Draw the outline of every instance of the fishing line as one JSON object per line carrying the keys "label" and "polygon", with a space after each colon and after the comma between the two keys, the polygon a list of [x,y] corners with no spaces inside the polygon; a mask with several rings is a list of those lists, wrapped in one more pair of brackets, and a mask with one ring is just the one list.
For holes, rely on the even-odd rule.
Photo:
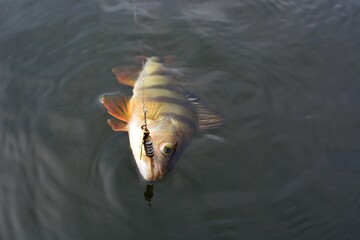
{"label": "fishing line", "polygon": [[[132,0],[133,6],[133,12],[136,29],[137,34],[139,38],[138,40],[138,44],[140,47],[141,60],[142,68],[141,70],[145,69],[144,68],[145,63],[144,56],[144,50],[143,43],[142,39],[143,39],[142,33],[140,29],[138,20],[137,15],[137,9],[135,0]],[[144,98],[144,82],[142,74],[143,72],[142,70],[141,73],[139,77],[140,81],[142,81],[143,88],[142,93],[142,102],[143,106],[144,118],[145,126],[146,124],[146,110]]]}
{"label": "fishing line", "polygon": [[[150,158],[154,156],[154,152],[153,143],[150,136],[150,133],[147,127],[147,109],[145,103],[145,91],[143,73],[145,63],[144,56],[144,49],[142,40],[143,38],[142,33],[139,26],[139,22],[137,16],[137,11],[136,4],[135,0],[132,0],[133,6],[134,19],[136,27],[137,34],[139,37],[138,43],[140,47],[142,67],[139,79],[142,83],[142,103],[144,119],[144,124],[140,127],[143,131],[143,138],[142,140],[145,151],[147,157],[151,157]],[[141,151],[142,153],[142,149],[141,147]]]}

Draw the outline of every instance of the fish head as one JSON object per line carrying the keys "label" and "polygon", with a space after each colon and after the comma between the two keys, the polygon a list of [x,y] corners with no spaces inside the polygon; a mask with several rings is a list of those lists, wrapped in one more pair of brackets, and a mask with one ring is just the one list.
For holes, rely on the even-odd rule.
{"label": "fish head", "polygon": [[159,180],[166,176],[176,164],[181,154],[186,146],[186,142],[184,138],[182,132],[173,125],[162,122],[160,123],[150,123],[148,126],[154,152],[152,157],[147,156],[145,150],[144,146],[141,140],[139,150],[135,152],[133,151],[136,162],[140,172],[143,177],[148,181],[154,181]]}

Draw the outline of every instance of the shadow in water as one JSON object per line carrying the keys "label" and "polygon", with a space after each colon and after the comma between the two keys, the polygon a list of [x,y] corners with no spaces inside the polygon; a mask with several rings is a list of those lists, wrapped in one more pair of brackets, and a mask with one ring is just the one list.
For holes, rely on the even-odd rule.
{"label": "shadow in water", "polygon": [[148,202],[148,206],[151,207],[152,205],[151,206],[151,201],[154,195],[154,185],[150,184],[149,183],[146,187],[146,191],[144,193],[144,197],[147,202]]}

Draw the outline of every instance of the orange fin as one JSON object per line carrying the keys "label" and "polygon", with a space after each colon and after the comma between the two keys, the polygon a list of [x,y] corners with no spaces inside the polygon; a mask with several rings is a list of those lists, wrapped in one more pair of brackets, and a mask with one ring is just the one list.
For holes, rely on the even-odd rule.
{"label": "orange fin", "polygon": [[130,98],[128,97],[121,96],[115,95],[105,95],[101,97],[101,101],[104,105],[108,111],[109,114],[120,120],[124,122],[128,122],[130,119],[130,111],[129,102]]}
{"label": "orange fin", "polygon": [[107,123],[111,126],[112,130],[117,131],[127,131],[127,129],[126,124],[122,121],[119,120],[115,118],[111,118],[107,120]]}
{"label": "orange fin", "polygon": [[141,70],[141,67],[135,66],[126,66],[122,67],[116,67],[112,69],[112,71],[116,76],[117,79],[119,83],[133,87],[138,77]]}

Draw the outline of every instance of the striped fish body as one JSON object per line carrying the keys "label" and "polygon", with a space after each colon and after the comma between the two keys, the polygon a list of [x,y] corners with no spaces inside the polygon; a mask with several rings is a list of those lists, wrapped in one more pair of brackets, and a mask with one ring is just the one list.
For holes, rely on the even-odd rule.
{"label": "striped fish body", "polygon": [[[133,86],[133,95],[130,99],[117,96],[103,96],[102,101],[110,114],[116,118],[108,120],[109,125],[116,131],[128,131],[130,144],[137,165],[141,174],[146,180],[151,181],[157,180],[163,178],[175,165],[182,153],[194,137],[199,128],[208,128],[220,125],[222,121],[221,117],[209,111],[198,102],[196,97],[189,98],[189,92],[180,84],[174,75],[172,70],[164,66],[157,57],[149,57],[146,61],[142,70],[138,74],[131,72],[124,73],[124,69],[116,68],[113,71],[116,75],[120,83]],[[144,106],[146,110],[147,127],[150,133],[153,155],[147,157],[143,140],[144,133],[142,127],[145,123],[144,114]]]}

